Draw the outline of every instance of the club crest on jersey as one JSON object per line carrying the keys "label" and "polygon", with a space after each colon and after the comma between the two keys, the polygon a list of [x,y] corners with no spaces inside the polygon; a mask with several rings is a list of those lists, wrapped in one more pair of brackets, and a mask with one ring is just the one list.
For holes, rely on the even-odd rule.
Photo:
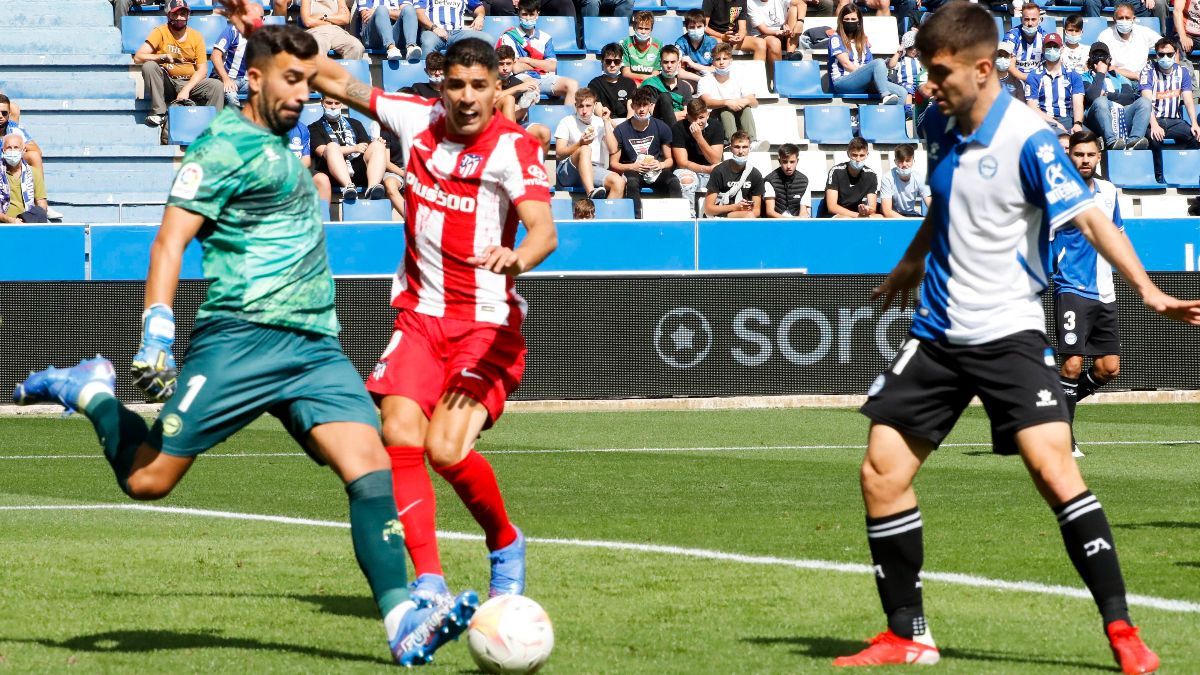
{"label": "club crest on jersey", "polygon": [[471,177],[478,171],[483,159],[479,154],[462,154],[458,166],[457,172],[460,177],[467,178]]}

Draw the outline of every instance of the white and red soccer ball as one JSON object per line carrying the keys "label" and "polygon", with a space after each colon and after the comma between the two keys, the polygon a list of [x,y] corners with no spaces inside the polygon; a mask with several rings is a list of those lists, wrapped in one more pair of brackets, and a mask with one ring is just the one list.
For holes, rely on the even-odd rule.
{"label": "white and red soccer ball", "polygon": [[479,607],[468,627],[468,646],[475,663],[486,672],[508,675],[534,673],[548,660],[554,645],[554,635],[552,623],[546,611],[534,600],[520,595],[501,595],[487,601]]}

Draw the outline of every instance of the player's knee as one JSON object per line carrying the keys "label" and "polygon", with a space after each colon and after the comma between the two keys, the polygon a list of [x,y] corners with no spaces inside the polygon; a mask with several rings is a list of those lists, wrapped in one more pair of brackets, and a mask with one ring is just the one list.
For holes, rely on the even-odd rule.
{"label": "player's knee", "polygon": [[383,441],[386,446],[396,446],[419,447],[425,444],[423,431],[415,426],[395,417],[384,416],[381,424]]}
{"label": "player's knee", "polygon": [[1082,369],[1082,358],[1073,356],[1065,359],[1062,365],[1061,373],[1064,377],[1071,378],[1076,378],[1080,377]]}
{"label": "player's knee", "polygon": [[148,475],[143,472],[135,472],[126,479],[126,492],[133,499],[140,501],[152,501],[162,499],[169,495],[174,486],[158,477]]}
{"label": "player's knee", "polygon": [[1119,375],[1120,371],[1119,361],[1116,359],[1106,359],[1099,359],[1095,364],[1094,369],[1099,379],[1103,382],[1107,382],[1113,380]]}
{"label": "player's knee", "polygon": [[462,443],[448,434],[436,433],[428,433],[425,439],[424,445],[431,464],[436,467],[444,467],[456,464],[462,460],[466,453]]}

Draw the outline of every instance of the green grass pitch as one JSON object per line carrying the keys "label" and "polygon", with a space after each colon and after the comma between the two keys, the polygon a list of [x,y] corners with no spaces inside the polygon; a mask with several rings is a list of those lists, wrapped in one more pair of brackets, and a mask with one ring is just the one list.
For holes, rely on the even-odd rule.
{"label": "green grass pitch", "polygon": [[[533,538],[646,544],[738,554],[741,558],[718,559],[559,542],[530,543],[528,594],[545,605],[555,623],[557,645],[547,673],[828,673],[831,658],[854,650],[884,626],[872,580],[862,566],[842,571],[787,564],[799,560],[864,566],[868,559],[856,474],[867,422],[850,410],[744,411],[508,414],[480,443],[497,470],[513,519]],[[37,505],[126,504],[101,456],[90,425],[78,416],[68,419],[6,418],[0,424],[0,588],[0,671],[171,672],[336,672],[380,669],[390,664],[381,628],[344,528],[132,510],[12,509]],[[1110,515],[1130,592],[1177,603],[1176,610],[1133,606],[1134,618],[1170,673],[1200,673],[1200,406],[1195,405],[1081,406],[1079,429],[1084,475]],[[1019,460],[988,454],[986,420],[973,408],[917,480],[925,525],[926,571],[1081,589],[1050,511],[1040,502]],[[1079,673],[1115,671],[1093,602],[1063,593],[1036,593],[926,579],[926,609],[948,673]],[[345,522],[347,501],[336,477],[303,457],[274,420],[262,420],[199,460],[165,506]],[[473,536],[444,538],[440,544],[451,587],[486,589],[488,567],[476,524],[437,476],[440,530]],[[474,672],[464,641],[439,651],[431,672]]]}

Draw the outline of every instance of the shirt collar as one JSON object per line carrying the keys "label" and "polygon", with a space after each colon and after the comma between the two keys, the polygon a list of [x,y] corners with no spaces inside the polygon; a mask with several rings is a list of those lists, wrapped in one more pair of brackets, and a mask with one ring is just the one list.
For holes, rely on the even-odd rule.
{"label": "shirt collar", "polygon": [[990,108],[981,125],[970,136],[962,137],[957,125],[956,117],[949,117],[947,123],[947,133],[955,135],[960,137],[960,142],[977,142],[985,146],[990,145],[993,140],[1008,106],[1012,103],[1013,99],[1007,92],[1002,89]]}

